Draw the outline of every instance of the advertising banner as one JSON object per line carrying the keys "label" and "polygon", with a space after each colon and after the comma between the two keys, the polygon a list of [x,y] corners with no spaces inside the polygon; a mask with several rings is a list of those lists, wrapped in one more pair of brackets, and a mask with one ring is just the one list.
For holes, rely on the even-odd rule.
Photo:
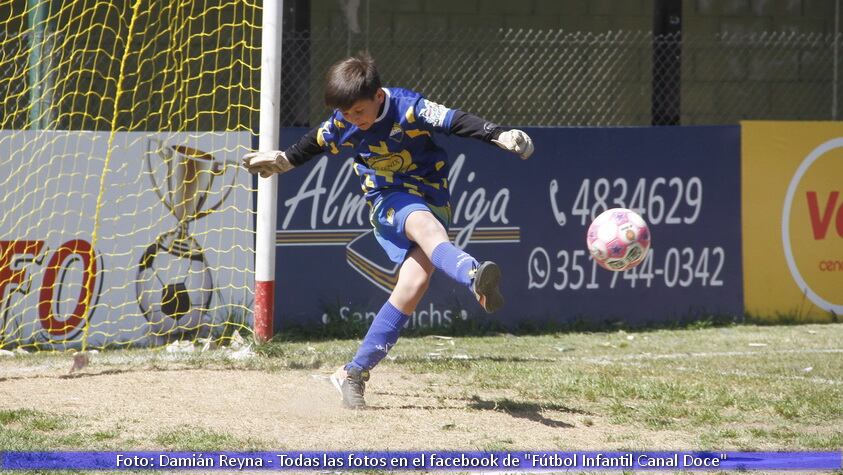
{"label": "advertising banner", "polygon": [[35,346],[43,349],[87,346],[152,345],[188,334],[195,337],[211,331],[237,311],[245,315],[253,284],[253,226],[251,178],[237,163],[250,142],[249,133],[122,133],[67,131],[1,131],[0,136],[0,181],[4,190],[0,207],[0,347]]}
{"label": "advertising banner", "polygon": [[[479,260],[495,260],[503,270],[504,309],[495,315],[485,315],[469,291],[438,271],[407,327],[434,328],[462,322],[494,322],[508,328],[552,327],[581,322],[624,321],[631,325],[666,322],[717,314],[737,315],[743,313],[740,234],[740,129],[736,126],[720,127],[612,128],[527,128],[535,143],[536,154],[527,162],[484,142],[456,137],[436,137],[451,157],[449,179],[453,217],[450,232],[453,241]],[[397,279],[399,266],[391,263],[372,235],[367,207],[349,157],[328,154],[280,177],[278,202],[276,328],[323,325],[334,320],[371,320],[386,300]],[[618,274],[603,269],[591,260],[584,240],[589,223],[603,210],[617,207],[634,209],[648,221],[654,242],[647,258],[639,267]],[[284,129],[281,140],[285,147],[295,142],[306,129]]]}
{"label": "advertising banner", "polygon": [[843,313],[843,196],[843,122],[762,122],[748,121],[742,123],[743,245],[746,311],[758,317],[795,319],[802,321],[830,321]]}

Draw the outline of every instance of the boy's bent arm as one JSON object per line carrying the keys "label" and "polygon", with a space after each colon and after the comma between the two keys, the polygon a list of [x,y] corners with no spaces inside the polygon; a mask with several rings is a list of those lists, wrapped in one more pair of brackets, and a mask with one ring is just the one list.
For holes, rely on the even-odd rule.
{"label": "boy's bent arm", "polygon": [[448,133],[459,136],[474,138],[489,143],[498,138],[503,131],[501,127],[475,115],[459,110],[455,110]]}
{"label": "boy's bent arm", "polygon": [[487,121],[479,117],[459,110],[455,110],[448,133],[459,136],[475,138],[488,143],[492,143],[505,150],[518,154],[523,159],[528,159],[533,152],[534,148],[531,138],[524,132],[517,129],[505,130],[496,124]]}

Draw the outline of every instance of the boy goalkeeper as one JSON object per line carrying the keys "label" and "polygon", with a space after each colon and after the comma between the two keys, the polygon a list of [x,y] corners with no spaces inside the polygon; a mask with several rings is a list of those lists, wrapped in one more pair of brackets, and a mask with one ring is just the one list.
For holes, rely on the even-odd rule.
{"label": "boy goalkeeper", "polygon": [[335,111],[325,122],[305,135],[294,145],[284,151],[253,152],[244,156],[244,164],[249,171],[265,177],[289,171],[326,152],[334,154],[356,154],[353,167],[360,179],[370,210],[370,220],[377,240],[392,261],[401,264],[397,283],[389,298],[376,316],[354,358],[330,377],[340,393],[345,406],[354,409],[365,408],[364,391],[370,370],[378,364],[395,344],[402,328],[425,293],[434,270],[438,269],[471,290],[484,310],[491,313],[501,308],[504,301],[499,289],[501,276],[500,268],[492,261],[480,262],[451,243],[446,232],[451,217],[450,198],[447,179],[449,166],[446,154],[433,140],[432,134],[436,132],[474,138],[495,144],[526,159],[533,153],[533,145],[529,136],[521,130],[505,130],[476,116],[426,100],[418,93],[406,89],[382,87],[375,63],[367,53],[340,60],[331,66],[326,76],[325,103]]}

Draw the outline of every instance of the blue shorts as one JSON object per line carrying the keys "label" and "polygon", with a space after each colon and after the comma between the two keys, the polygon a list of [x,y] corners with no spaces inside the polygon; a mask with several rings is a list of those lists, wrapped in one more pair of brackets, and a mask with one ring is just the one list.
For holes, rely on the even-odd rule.
{"label": "blue shorts", "polygon": [[451,215],[450,203],[443,206],[435,206],[428,203],[421,197],[402,192],[394,192],[383,195],[374,205],[370,214],[370,221],[374,229],[375,236],[381,247],[385,250],[391,261],[398,263],[403,263],[407,253],[414,245],[405,234],[405,223],[408,216],[414,211],[429,211],[440,221],[447,230],[450,223]]}

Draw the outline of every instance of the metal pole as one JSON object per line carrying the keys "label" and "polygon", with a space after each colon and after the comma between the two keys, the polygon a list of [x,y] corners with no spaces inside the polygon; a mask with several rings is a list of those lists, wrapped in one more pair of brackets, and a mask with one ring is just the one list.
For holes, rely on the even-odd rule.
{"label": "metal pole", "polygon": [[[275,280],[275,241],[277,214],[277,200],[278,178],[276,174],[268,178],[258,177],[258,194],[256,228],[256,243],[254,323],[256,341],[267,342],[273,335]],[[280,119],[282,31],[283,17],[283,0],[265,0],[263,6],[259,138],[258,149],[263,152],[280,148]]]}
{"label": "metal pole", "polygon": [[41,128],[43,97],[43,82],[41,62],[43,58],[42,50],[44,39],[44,33],[46,13],[45,2],[40,0],[27,0],[27,11],[28,15],[30,47],[29,52],[29,77],[30,99],[29,121],[31,129],[37,130]]}
{"label": "metal pole", "polygon": [[654,17],[652,55],[651,108],[651,125],[657,126],[666,125],[681,125],[681,73],[682,25],[682,0],[654,0]]}

